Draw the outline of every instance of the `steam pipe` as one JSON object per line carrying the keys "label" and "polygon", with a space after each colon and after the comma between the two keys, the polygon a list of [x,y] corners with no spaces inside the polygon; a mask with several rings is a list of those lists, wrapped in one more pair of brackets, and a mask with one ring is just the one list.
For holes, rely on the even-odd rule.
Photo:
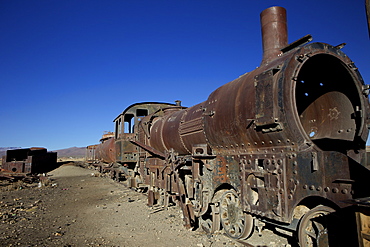
{"label": "steam pipe", "polygon": [[286,16],[286,10],[282,7],[275,6],[269,8],[262,11],[260,15],[261,25],[262,38],[263,50],[263,58],[260,66],[267,64],[271,61],[275,59],[282,53],[281,49],[287,46],[288,44]]}

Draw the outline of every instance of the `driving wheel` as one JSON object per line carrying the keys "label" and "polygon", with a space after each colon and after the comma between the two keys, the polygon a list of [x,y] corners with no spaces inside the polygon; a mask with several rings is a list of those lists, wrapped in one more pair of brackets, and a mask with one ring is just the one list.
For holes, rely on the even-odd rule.
{"label": "driving wheel", "polygon": [[236,239],[244,239],[250,236],[252,232],[253,228],[253,220],[252,216],[243,212],[241,202],[239,197],[234,190],[228,190],[222,195],[220,203],[220,218],[222,226],[226,234],[230,237]]}
{"label": "driving wheel", "polygon": [[328,222],[326,216],[331,213],[335,212],[335,210],[329,207],[325,206],[317,206],[306,213],[302,218],[299,225],[298,231],[298,235],[299,243],[301,247],[318,247],[329,246]]}

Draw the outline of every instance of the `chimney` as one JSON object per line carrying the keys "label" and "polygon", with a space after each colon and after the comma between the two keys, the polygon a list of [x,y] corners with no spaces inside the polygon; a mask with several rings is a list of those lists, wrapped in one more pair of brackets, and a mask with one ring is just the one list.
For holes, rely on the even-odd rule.
{"label": "chimney", "polygon": [[263,50],[263,58],[260,66],[267,64],[278,57],[278,55],[282,53],[280,50],[288,45],[287,29],[286,16],[286,10],[282,7],[275,6],[269,8],[262,11],[260,15],[262,36]]}

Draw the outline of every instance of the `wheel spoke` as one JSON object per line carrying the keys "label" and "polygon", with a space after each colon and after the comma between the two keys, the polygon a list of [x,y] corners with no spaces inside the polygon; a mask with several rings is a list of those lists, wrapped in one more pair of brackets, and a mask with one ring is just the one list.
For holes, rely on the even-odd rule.
{"label": "wheel spoke", "polygon": [[312,231],[308,230],[305,231],[308,236],[313,239],[316,239],[317,237],[316,233]]}
{"label": "wheel spoke", "polygon": [[312,220],[312,227],[317,234],[322,230],[324,229],[324,226],[322,224],[315,220]]}
{"label": "wheel spoke", "polygon": [[230,237],[236,239],[245,238],[250,235],[253,229],[253,221],[251,216],[248,216],[243,212],[240,199],[234,191],[226,191],[221,198],[220,207],[221,223],[224,229],[226,234]]}

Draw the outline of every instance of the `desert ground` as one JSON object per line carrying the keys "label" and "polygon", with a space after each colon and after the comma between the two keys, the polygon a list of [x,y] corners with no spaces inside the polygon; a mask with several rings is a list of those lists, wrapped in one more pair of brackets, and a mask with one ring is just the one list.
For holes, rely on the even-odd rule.
{"label": "desert ground", "polygon": [[21,182],[15,182],[11,183],[4,181],[0,184],[0,246],[131,246],[139,247],[164,246],[193,246],[197,247],[242,246],[270,246],[274,247],[291,246],[287,238],[274,234],[272,230],[267,229],[263,231],[261,237],[257,232],[244,243],[233,240],[227,237],[221,232],[214,234],[207,234],[200,229],[186,230],[182,224],[182,214],[179,208],[174,206],[167,209],[147,207],[146,195],[132,190],[119,183],[101,175],[97,171],[76,165],[76,162],[70,162],[48,173],[42,181],[29,184]]}

